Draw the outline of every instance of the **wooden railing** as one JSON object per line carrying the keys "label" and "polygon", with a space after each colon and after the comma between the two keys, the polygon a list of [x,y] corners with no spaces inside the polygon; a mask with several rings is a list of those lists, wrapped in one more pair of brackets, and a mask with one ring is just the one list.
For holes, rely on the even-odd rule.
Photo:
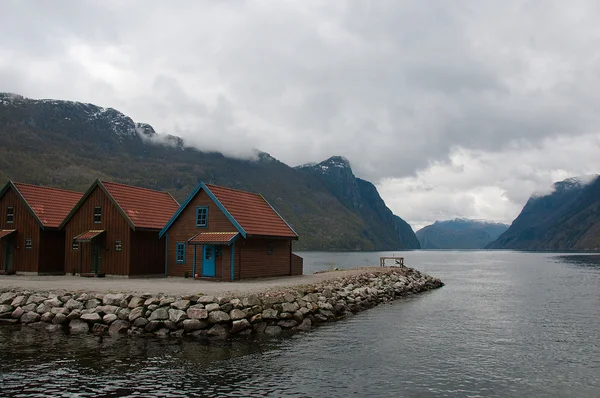
{"label": "wooden railing", "polygon": [[394,262],[394,266],[403,267],[404,267],[404,257],[380,257],[380,267],[384,267],[385,265],[385,261],[388,260],[393,260]]}

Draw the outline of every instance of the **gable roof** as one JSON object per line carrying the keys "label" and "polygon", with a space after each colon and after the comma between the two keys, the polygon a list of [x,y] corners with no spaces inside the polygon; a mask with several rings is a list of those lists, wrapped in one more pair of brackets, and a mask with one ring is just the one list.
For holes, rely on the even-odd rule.
{"label": "gable roof", "polygon": [[132,229],[136,230],[137,228],[158,230],[162,229],[179,207],[179,203],[167,192],[138,187],[116,183],[96,180],[77,204],[61,225],[62,226],[67,222],[93,191],[97,187],[103,190],[126,219]]}
{"label": "gable roof", "polygon": [[161,238],[163,235],[191,201],[201,190],[204,190],[207,194],[232,223],[241,235],[245,238],[249,235],[261,236],[282,237],[297,239],[298,235],[267,201],[262,195],[254,193],[208,184],[201,182],[167,224],[160,233]]}
{"label": "gable roof", "polygon": [[15,182],[9,181],[1,191],[0,196],[4,194],[9,187],[12,187],[16,193],[25,203],[42,228],[58,228],[69,213],[81,198],[84,193],[55,188]]}

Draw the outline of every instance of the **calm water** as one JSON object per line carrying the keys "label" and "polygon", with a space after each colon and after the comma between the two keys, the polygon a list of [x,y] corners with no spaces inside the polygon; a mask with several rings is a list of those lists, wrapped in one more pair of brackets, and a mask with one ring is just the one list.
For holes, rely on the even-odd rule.
{"label": "calm water", "polygon": [[[185,396],[410,397],[483,396],[512,397],[536,396],[573,397],[600,397],[600,256],[505,252],[434,252],[416,251],[403,253],[407,264],[441,278],[447,284],[444,288],[367,311],[344,321],[318,328],[310,333],[272,341],[240,340],[218,344],[203,344],[197,341],[131,338],[67,337],[28,330],[0,329],[0,383],[3,396]],[[306,271],[376,264],[380,253],[303,253]]]}

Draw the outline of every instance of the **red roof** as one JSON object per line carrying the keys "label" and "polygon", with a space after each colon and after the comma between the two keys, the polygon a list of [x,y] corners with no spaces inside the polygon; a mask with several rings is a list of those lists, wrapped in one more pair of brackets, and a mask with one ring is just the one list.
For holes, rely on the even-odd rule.
{"label": "red roof", "polygon": [[102,230],[89,230],[75,237],[74,240],[78,242],[89,242],[98,236],[104,233],[106,231]]}
{"label": "red roof", "polygon": [[161,229],[164,227],[179,207],[178,202],[167,192],[157,191],[148,189],[110,182],[100,182],[102,184],[118,205],[131,221],[136,228]]}
{"label": "red roof", "polygon": [[21,183],[13,183],[14,186],[43,225],[45,227],[58,228],[83,195],[82,193],[54,188],[33,185]]}
{"label": "red roof", "polygon": [[218,186],[209,184],[206,185],[214,195],[245,231],[249,235],[255,235],[285,237],[296,238],[297,234],[292,229],[260,194],[252,193]]}
{"label": "red roof", "polygon": [[239,232],[202,232],[197,234],[188,240],[188,244],[230,244],[232,240],[238,236]]}
{"label": "red roof", "polygon": [[0,230],[0,240],[5,237],[17,231],[13,229],[14,230]]}

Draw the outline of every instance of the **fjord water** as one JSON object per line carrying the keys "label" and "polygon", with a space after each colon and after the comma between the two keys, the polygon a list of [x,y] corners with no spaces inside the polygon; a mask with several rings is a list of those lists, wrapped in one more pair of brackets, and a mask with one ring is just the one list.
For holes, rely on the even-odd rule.
{"label": "fjord water", "polygon": [[[503,397],[543,396],[548,397],[596,397],[600,395],[600,256],[580,254],[527,253],[504,251],[412,251],[394,254],[405,256],[406,264],[440,278],[447,284],[443,288],[374,308],[343,321],[320,327],[309,333],[267,341],[251,339],[208,344],[188,339],[118,338],[53,334],[25,329],[0,328],[0,387],[2,396],[195,396],[402,397],[482,396]],[[379,256],[393,253],[300,253],[305,259],[305,272],[377,264]]]}

